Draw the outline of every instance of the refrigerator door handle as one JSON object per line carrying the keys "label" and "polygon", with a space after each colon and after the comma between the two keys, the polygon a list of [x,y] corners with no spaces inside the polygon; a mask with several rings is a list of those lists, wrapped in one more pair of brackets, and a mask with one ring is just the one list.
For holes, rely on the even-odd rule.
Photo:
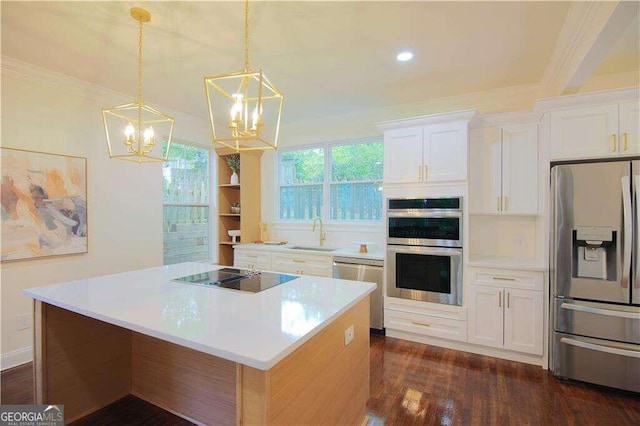
{"label": "refrigerator door handle", "polygon": [[623,202],[623,227],[624,225],[623,236],[624,240],[623,251],[622,280],[620,285],[624,288],[628,288],[629,284],[631,265],[631,255],[633,236],[632,220],[633,220],[632,214],[630,180],[630,176],[624,176],[621,178]]}
{"label": "refrigerator door handle", "polygon": [[590,343],[577,340],[565,337],[562,337],[559,342],[587,349],[602,352],[623,356],[628,357],[636,358],[640,358],[640,352],[622,349]]}
{"label": "refrigerator door handle", "polygon": [[570,303],[562,303],[559,308],[589,313],[616,317],[629,319],[640,320],[640,315],[636,313],[630,312],[617,311],[613,310],[597,308]]}
{"label": "refrigerator door handle", "polygon": [[[635,244],[634,251],[633,267],[635,272],[632,282],[633,282],[633,291],[640,290],[640,273],[637,262],[637,257],[640,253],[640,235],[638,235],[638,228],[640,224],[640,198],[638,192],[640,189],[640,175],[635,166],[633,169],[634,174],[633,178],[635,202],[634,206],[635,214],[633,223],[634,231],[634,240]],[[634,162],[634,167],[637,163],[639,162]],[[633,296],[635,300],[638,297]]]}

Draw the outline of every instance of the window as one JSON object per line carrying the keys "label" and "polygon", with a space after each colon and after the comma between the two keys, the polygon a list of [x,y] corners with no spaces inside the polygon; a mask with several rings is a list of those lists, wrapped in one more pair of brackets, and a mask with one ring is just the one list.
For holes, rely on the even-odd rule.
{"label": "window", "polygon": [[382,194],[380,189],[383,167],[383,144],[379,139],[366,141],[334,143],[318,146],[287,150],[281,150],[279,154],[280,159],[279,172],[280,219],[289,220],[310,220],[317,216],[334,221],[377,221],[382,219]]}
{"label": "window", "polygon": [[198,261],[210,258],[209,240],[210,194],[210,171],[209,164],[210,154],[208,150],[176,143],[172,143],[168,162],[163,163],[163,261],[165,265],[188,261]]}

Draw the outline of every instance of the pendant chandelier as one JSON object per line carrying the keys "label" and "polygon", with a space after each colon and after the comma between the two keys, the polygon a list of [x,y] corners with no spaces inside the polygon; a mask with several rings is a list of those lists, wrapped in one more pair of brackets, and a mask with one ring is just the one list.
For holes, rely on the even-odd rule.
{"label": "pendant chandelier", "polygon": [[134,102],[110,108],[102,109],[103,120],[108,147],[110,157],[139,163],[146,162],[160,162],[168,159],[174,123],[173,118],[145,104],[142,98],[142,23],[150,21],[151,17],[150,13],[142,8],[135,7],[130,10],[131,17],[138,22],[138,67],[137,96]]}
{"label": "pendant chandelier", "polygon": [[242,70],[217,76],[205,77],[204,82],[213,136],[213,142],[227,147],[237,151],[244,151],[276,149],[283,101],[283,96],[276,87],[271,84],[262,71],[252,71],[249,66],[249,36],[248,32],[249,18],[249,1],[245,0],[244,38],[244,65]]}

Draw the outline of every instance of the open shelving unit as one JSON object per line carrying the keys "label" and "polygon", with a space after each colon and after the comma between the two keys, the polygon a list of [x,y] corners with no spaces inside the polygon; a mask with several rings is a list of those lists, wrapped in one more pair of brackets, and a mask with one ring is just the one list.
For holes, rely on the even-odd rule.
{"label": "open shelving unit", "polygon": [[[244,243],[256,241],[260,239],[261,203],[261,163],[262,151],[240,152],[239,184],[229,184],[231,173],[225,159],[236,152],[230,149],[222,148],[216,150],[218,157],[217,169],[218,223],[218,264],[232,266],[234,261],[233,250],[233,244],[228,234],[229,230],[240,229],[241,235],[238,241]],[[240,214],[231,213],[231,207],[233,203],[240,203]]]}

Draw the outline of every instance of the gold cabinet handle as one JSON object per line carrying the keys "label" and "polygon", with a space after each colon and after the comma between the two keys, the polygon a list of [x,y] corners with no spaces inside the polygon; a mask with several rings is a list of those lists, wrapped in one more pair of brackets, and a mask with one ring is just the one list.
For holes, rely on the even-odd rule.
{"label": "gold cabinet handle", "polygon": [[498,294],[498,305],[501,309],[502,305],[502,292],[501,290]]}
{"label": "gold cabinet handle", "polygon": [[246,257],[251,258],[257,258],[257,255],[254,255],[246,254]]}
{"label": "gold cabinet handle", "polygon": [[424,165],[424,179],[426,182],[428,175],[428,165]]}
{"label": "gold cabinet handle", "polygon": [[412,324],[417,325],[428,327],[431,325],[429,323],[425,323],[411,320]]}
{"label": "gold cabinet handle", "polygon": [[509,199],[506,195],[504,198],[504,211],[508,211],[508,207],[509,205],[508,203]]}
{"label": "gold cabinet handle", "polygon": [[612,134],[612,152],[616,152],[618,150],[617,147],[617,134]]}
{"label": "gold cabinet handle", "polygon": [[624,133],[623,134],[623,151],[627,151],[628,147],[628,133],[626,132]]}
{"label": "gold cabinet handle", "polygon": [[293,262],[298,263],[306,263],[306,261],[304,260],[292,259]]}
{"label": "gold cabinet handle", "polygon": [[515,281],[515,278],[510,277],[506,277],[494,276],[492,278],[493,280],[510,281]]}
{"label": "gold cabinet handle", "polygon": [[507,308],[510,308],[510,294],[511,293],[507,292]]}
{"label": "gold cabinet handle", "polygon": [[422,167],[418,165],[417,168],[417,173],[419,182],[420,181],[422,181],[422,177],[421,173],[422,171]]}
{"label": "gold cabinet handle", "polygon": [[497,199],[497,211],[501,211],[501,197],[498,196]]}

